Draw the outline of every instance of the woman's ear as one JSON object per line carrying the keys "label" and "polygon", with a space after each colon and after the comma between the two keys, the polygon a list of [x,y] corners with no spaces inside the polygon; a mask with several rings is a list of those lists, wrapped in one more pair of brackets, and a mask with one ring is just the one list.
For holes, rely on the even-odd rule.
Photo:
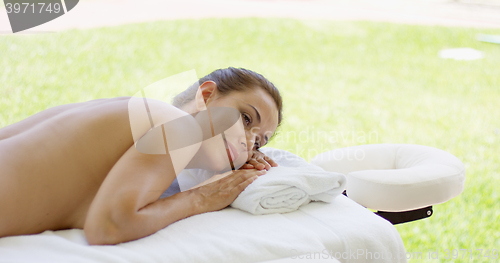
{"label": "woman's ear", "polygon": [[199,87],[195,97],[196,103],[196,107],[198,111],[207,110],[206,106],[210,100],[214,98],[217,91],[217,86],[215,82],[211,81],[206,81],[200,86]]}

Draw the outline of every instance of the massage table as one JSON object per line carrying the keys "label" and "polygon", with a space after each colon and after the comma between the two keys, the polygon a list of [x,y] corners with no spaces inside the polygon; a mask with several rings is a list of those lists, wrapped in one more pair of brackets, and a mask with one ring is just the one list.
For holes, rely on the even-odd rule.
{"label": "massage table", "polygon": [[326,261],[331,262],[407,262],[403,242],[396,229],[391,222],[366,208],[393,213],[417,210],[447,201],[463,191],[465,172],[463,164],[451,154],[431,147],[399,144],[377,144],[343,148],[321,154],[312,159],[310,163],[287,151],[263,147],[263,152],[272,158],[280,165],[317,165],[326,170],[344,173],[347,177],[346,195],[338,195],[331,203],[311,202],[290,213],[255,215],[230,207],[218,211],[196,215],[176,222],[152,235],[138,240],[110,246],[89,246],[81,229],[46,231],[39,234],[0,238],[0,262],[269,262],[273,263]]}

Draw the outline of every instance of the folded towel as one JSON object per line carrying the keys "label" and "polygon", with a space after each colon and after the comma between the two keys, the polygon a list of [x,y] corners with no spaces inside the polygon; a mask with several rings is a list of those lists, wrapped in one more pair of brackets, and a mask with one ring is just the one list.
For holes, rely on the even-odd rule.
{"label": "folded towel", "polygon": [[332,172],[328,172],[314,165],[308,164],[308,165],[296,167],[289,167],[283,166],[273,167],[265,174],[261,176],[248,186],[236,199],[231,206],[253,214],[260,214],[283,213],[295,211],[301,206],[314,201],[330,202],[344,190],[346,182],[346,178],[343,174]]}
{"label": "folded towel", "polygon": [[[309,163],[302,158],[285,150],[277,149],[267,147],[260,150],[272,159],[280,166],[271,168],[266,174],[261,176],[246,188],[231,205],[231,206],[253,214],[261,214],[282,213],[295,211],[301,206],[313,201],[331,202],[334,198],[345,190],[346,179],[343,174],[325,171],[320,167]],[[216,173],[200,169],[184,169],[177,177],[172,184],[169,189],[162,194],[161,199],[182,191],[184,191],[212,177]]]}

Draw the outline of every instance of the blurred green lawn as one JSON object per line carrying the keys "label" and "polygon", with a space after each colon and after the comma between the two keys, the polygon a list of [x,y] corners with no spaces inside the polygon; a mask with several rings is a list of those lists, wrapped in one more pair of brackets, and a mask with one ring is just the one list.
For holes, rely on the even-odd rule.
{"label": "blurred green lawn", "polygon": [[[500,181],[500,113],[498,106],[500,99],[500,45],[482,43],[474,40],[477,33],[500,34],[500,30],[473,29],[400,25],[386,23],[307,21],[283,19],[203,19],[148,23],[88,30],[73,30],[60,33],[0,36],[0,127],[6,126],[52,106],[100,98],[131,95],[154,81],[195,68],[199,78],[217,68],[232,66],[249,68],[265,75],[279,87],[284,98],[284,122],[270,146],[294,152],[309,160],[317,153],[336,148],[369,143],[408,143],[432,146],[451,152],[466,164],[467,179],[464,193],[448,202],[434,207],[435,213],[431,218],[397,226],[408,251],[425,253],[439,249],[442,256],[445,249],[500,249],[500,198],[498,188]],[[486,57],[482,60],[462,61],[440,59],[437,54],[442,48],[470,47],[483,51]],[[477,262],[492,262],[496,260],[481,257]]]}

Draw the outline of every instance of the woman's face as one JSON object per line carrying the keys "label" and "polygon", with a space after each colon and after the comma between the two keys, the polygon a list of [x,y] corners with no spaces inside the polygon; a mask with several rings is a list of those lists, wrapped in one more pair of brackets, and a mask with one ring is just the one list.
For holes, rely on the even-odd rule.
{"label": "woman's face", "polygon": [[203,141],[199,151],[193,158],[193,160],[199,168],[217,171],[224,171],[232,169],[230,160],[232,161],[234,169],[238,169],[251,158],[253,151],[265,145],[276,129],[278,124],[278,112],[276,104],[270,94],[261,88],[254,88],[254,89],[242,92],[232,92],[224,96],[219,96],[216,91],[207,101],[207,107],[209,111],[213,107],[212,120],[213,125],[217,128],[218,120],[223,119],[220,115],[216,116],[216,109],[224,109],[220,107],[232,108],[239,112],[239,120],[228,129],[224,129],[224,133]]}

